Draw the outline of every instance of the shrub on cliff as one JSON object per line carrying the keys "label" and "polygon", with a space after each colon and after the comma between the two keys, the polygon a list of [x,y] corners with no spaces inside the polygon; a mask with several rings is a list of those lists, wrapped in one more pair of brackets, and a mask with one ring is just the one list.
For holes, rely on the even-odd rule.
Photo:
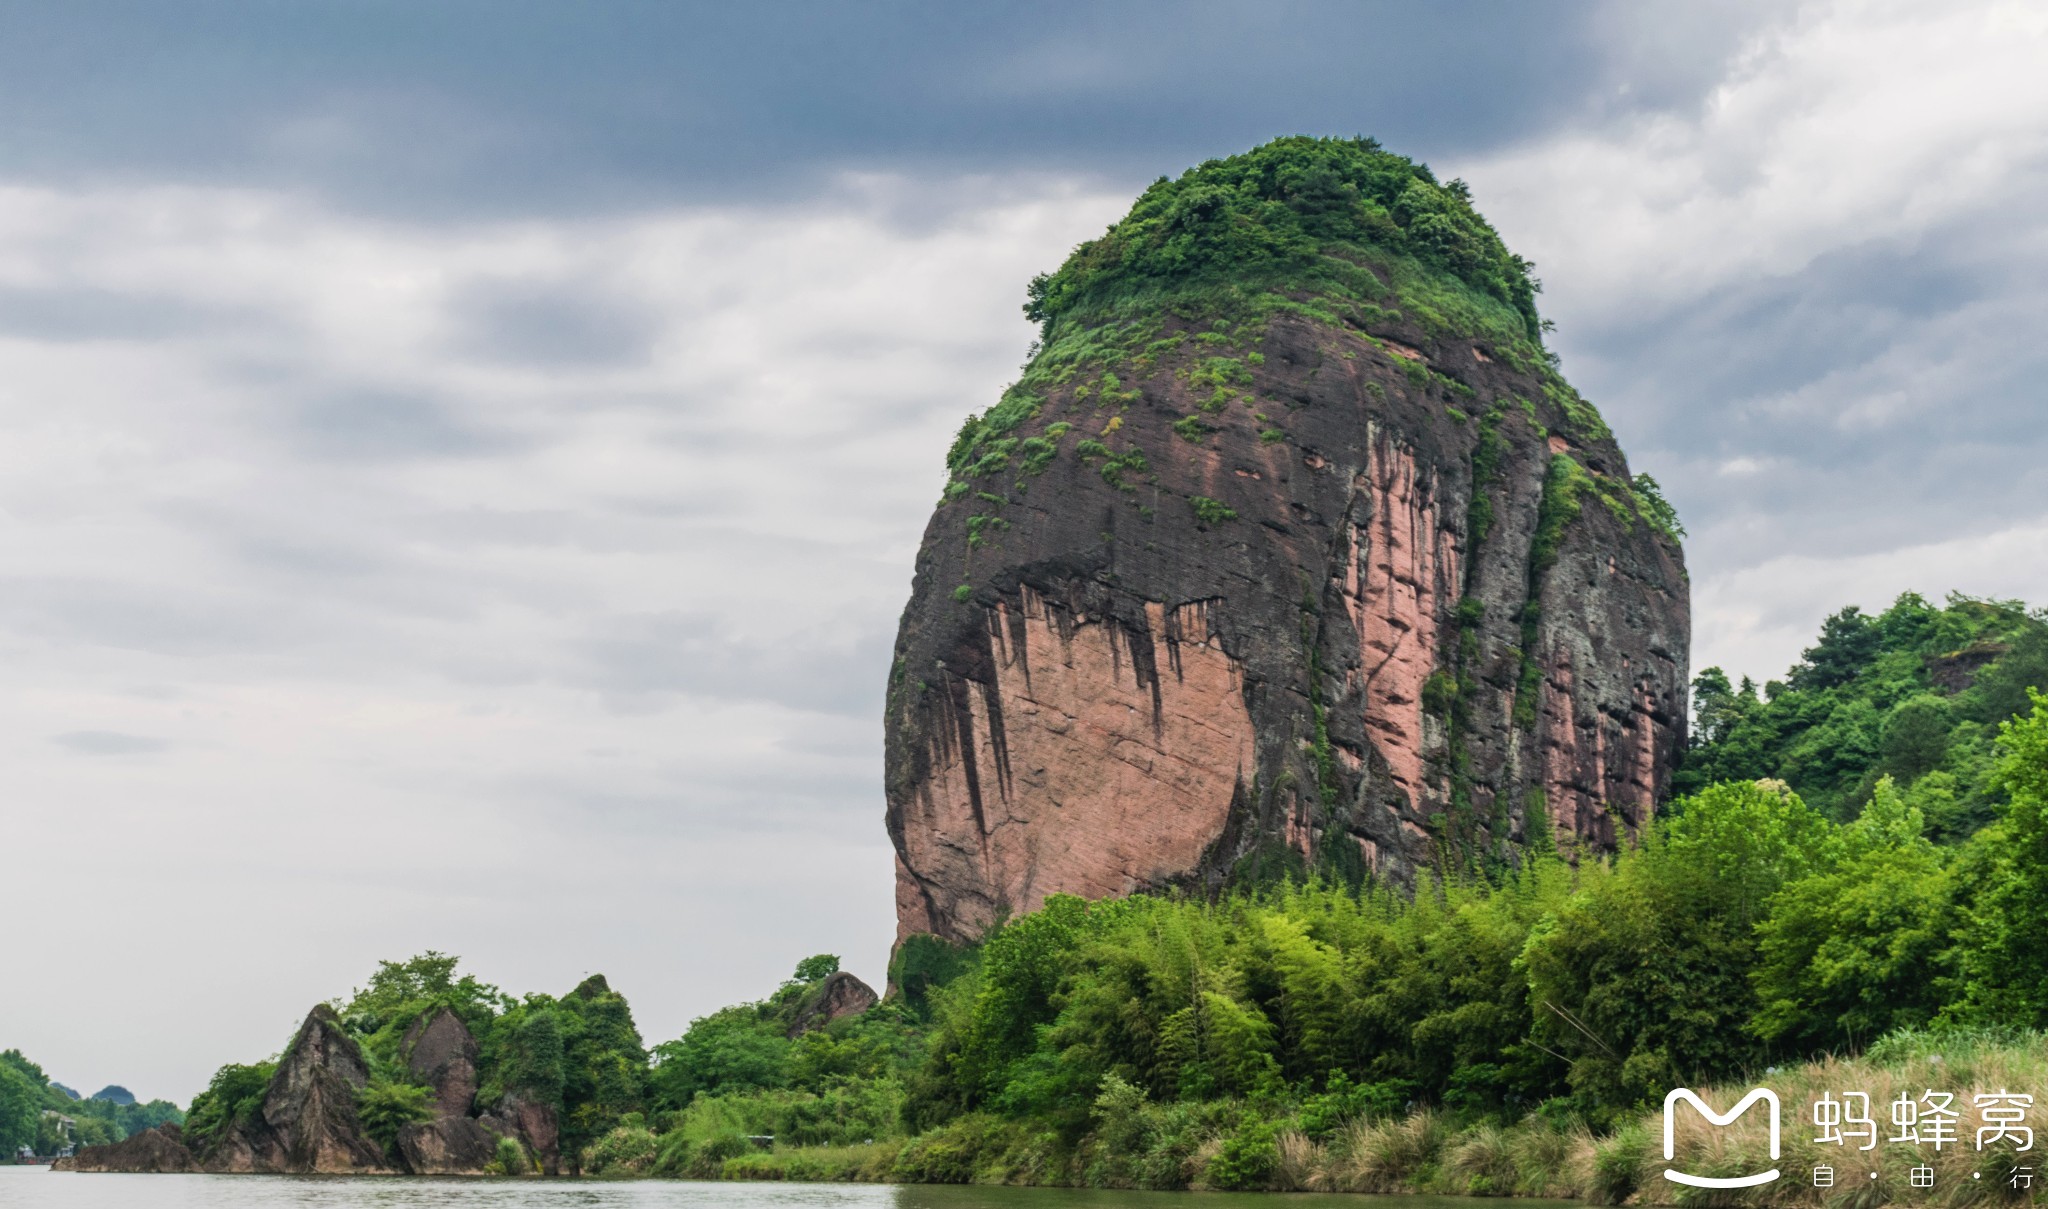
{"label": "shrub on cliff", "polygon": [[333,1004],[350,1031],[381,1059],[396,1060],[399,1041],[414,1021],[444,1005],[454,1011],[475,1036],[482,1036],[513,1002],[496,987],[467,974],[456,976],[459,958],[431,950],[403,961],[381,961],[366,985],[354,991],[347,1001]]}
{"label": "shrub on cliff", "polygon": [[407,1124],[431,1120],[435,1116],[431,1089],[390,1078],[374,1078],[357,1093],[356,1108],[364,1133],[390,1153],[400,1130]]}
{"label": "shrub on cliff", "polygon": [[204,1154],[238,1121],[250,1119],[259,1111],[276,1068],[275,1060],[246,1065],[227,1064],[215,1073],[207,1089],[194,1097],[188,1110],[184,1128],[185,1144],[196,1154]]}

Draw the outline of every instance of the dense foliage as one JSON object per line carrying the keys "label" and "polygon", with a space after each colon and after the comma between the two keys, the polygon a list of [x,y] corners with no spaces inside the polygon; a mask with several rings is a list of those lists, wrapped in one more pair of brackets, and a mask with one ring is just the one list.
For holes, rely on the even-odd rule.
{"label": "dense foliage", "polygon": [[1104,236],[1079,246],[1059,271],[1033,279],[1025,310],[1051,334],[1062,321],[1094,318],[1141,301],[1152,305],[1192,290],[1220,288],[1346,291],[1370,275],[1363,264],[1396,255],[1421,262],[1514,309],[1532,337],[1539,331],[1532,266],[1510,252],[1473,205],[1463,181],[1439,182],[1426,166],[1385,151],[1374,140],[1294,136],[1275,140],[1241,155],[1208,161],[1172,180],[1160,177]]}
{"label": "dense foliage", "polygon": [[2048,685],[2048,618],[2015,602],[1953,596],[1943,608],[1908,593],[1875,617],[1850,606],[1827,619],[1819,640],[1784,679],[1757,688],[1747,677],[1734,685],[1718,667],[1697,676],[1692,689],[1697,723],[1677,789],[1683,794],[1722,780],[1782,779],[1818,810],[1838,819],[1849,817],[1887,775],[1924,815],[1934,838],[1953,842],[1990,822],[2004,792],[1994,770],[1994,743],[2000,723],[2027,708],[2027,689]]}
{"label": "dense foliage", "polygon": [[[159,1124],[182,1121],[185,1115],[170,1103],[159,1100],[139,1104],[121,1088],[110,1088],[95,1097],[84,1099],[48,1079],[42,1068],[14,1048],[0,1053],[0,1159],[10,1158],[24,1145],[38,1155],[49,1156],[70,1145],[91,1145],[117,1141]],[[119,1098],[100,1098],[113,1092]]]}

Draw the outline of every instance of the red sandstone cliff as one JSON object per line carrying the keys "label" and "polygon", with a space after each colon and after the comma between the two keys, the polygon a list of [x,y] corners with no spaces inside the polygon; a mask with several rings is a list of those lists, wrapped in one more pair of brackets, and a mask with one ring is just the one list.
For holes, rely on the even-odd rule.
{"label": "red sandstone cliff", "polygon": [[897,851],[898,933],[971,939],[1004,914],[1032,910],[1053,892],[1096,897],[1301,868],[1403,881],[1445,857],[1511,861],[1529,843],[1609,849],[1653,812],[1683,741],[1689,618],[1682,553],[1597,416],[1524,343],[1383,304],[1338,316],[1269,305],[1219,319],[1189,306],[1068,323],[1054,330],[1023,381],[954,451],[955,482],[928,525],[898,639],[887,709],[888,826]]}

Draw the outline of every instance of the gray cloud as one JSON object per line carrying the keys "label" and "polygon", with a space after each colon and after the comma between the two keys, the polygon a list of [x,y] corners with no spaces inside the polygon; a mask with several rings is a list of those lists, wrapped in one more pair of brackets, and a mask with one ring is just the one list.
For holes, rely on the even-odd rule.
{"label": "gray cloud", "polygon": [[163,751],[168,745],[159,739],[108,731],[75,731],[53,736],[53,742],[72,751],[92,756],[149,754]]}
{"label": "gray cloud", "polygon": [[[1778,517],[1771,542],[1738,539],[1749,551],[1701,548],[1701,554],[1738,560],[1789,550],[1857,552],[1928,540],[2012,519],[2019,501],[2048,499],[2048,427],[2041,424],[2039,382],[2048,379],[2048,354],[2030,336],[2048,322],[2048,290],[1989,263],[1977,239],[1932,238],[1831,251],[1794,274],[1716,288],[1672,311],[1576,333],[1588,393],[1627,401],[1638,460],[1651,459],[1704,543],[1714,546],[1718,527],[1750,514]],[[1730,474],[1730,464],[1746,457],[1765,469]],[[2048,272],[2046,255],[2032,258],[2031,273]]]}
{"label": "gray cloud", "polygon": [[441,400],[408,390],[344,387],[323,391],[280,413],[283,434],[305,454],[317,458],[378,460],[435,457],[470,457],[501,451],[517,442],[502,430],[490,430],[470,422]]}
{"label": "gray cloud", "polygon": [[833,169],[1102,172],[1125,186],[1284,132],[1373,133],[1400,149],[1461,152],[1497,146],[1574,118],[1696,104],[1756,23],[1759,6],[1719,2],[1649,19],[1611,2],[1512,7],[1466,0],[1427,6],[1323,0],[956,5],[917,3],[876,10],[810,0],[774,5],[619,3],[597,12],[532,3],[358,4],[325,16],[228,0],[203,0],[177,8],[121,1],[16,13],[0,53],[0,101],[15,118],[0,145],[14,171],[53,181],[167,179],[311,187],[362,206],[455,219],[487,210],[526,212],[801,193]]}
{"label": "gray cloud", "polygon": [[22,338],[57,341],[130,340],[163,340],[216,330],[230,323],[251,323],[254,317],[183,298],[140,295],[107,289],[60,287],[0,288],[0,334]]}
{"label": "gray cloud", "polygon": [[869,630],[847,645],[823,644],[806,632],[748,638],[731,633],[724,619],[712,615],[670,614],[606,617],[593,624],[593,633],[577,647],[584,660],[578,679],[609,696],[629,701],[647,695],[685,694],[715,700],[748,700],[772,702],[794,710],[871,718],[878,717],[893,634],[880,629]]}
{"label": "gray cloud", "polygon": [[591,282],[475,281],[463,287],[452,305],[458,323],[457,349],[470,354],[542,366],[637,362],[645,358],[656,333],[655,319],[644,307],[636,306]]}

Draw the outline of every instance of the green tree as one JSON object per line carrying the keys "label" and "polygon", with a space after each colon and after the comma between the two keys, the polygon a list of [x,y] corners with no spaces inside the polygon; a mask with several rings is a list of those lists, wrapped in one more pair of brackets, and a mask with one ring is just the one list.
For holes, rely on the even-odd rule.
{"label": "green tree", "polygon": [[2030,709],[2029,689],[2048,689],[2048,626],[2037,625],[2024,630],[2012,639],[2006,651],[1974,678],[1967,696],[1966,708],[1970,718],[1994,726]]}
{"label": "green tree", "polygon": [[2048,1027],[2048,966],[2040,962],[2044,937],[2048,937],[2048,695],[2032,691],[2030,713],[2001,725],[1996,779],[2009,795],[1995,844],[1984,863],[1982,887],[1970,909],[1961,952],[1966,997],[1950,1014],[2009,1026]]}
{"label": "green tree", "polygon": [[552,996],[532,993],[505,1013],[480,1043],[484,1079],[478,1101],[493,1104],[503,1095],[516,1095],[531,1102],[560,1108],[565,1082],[565,1045],[560,1013]]}
{"label": "green tree", "polygon": [[1709,875],[1715,884],[1714,905],[1732,910],[1739,926],[1748,927],[1761,915],[1766,902],[1781,886],[1823,865],[1836,841],[1835,830],[1780,781],[1718,784],[1695,796],[1674,803],[1665,832],[1665,856]]}
{"label": "green tree", "polygon": [[1734,687],[1719,669],[1707,669],[1694,681],[1695,726],[1691,745],[1673,779],[1674,793],[1690,796],[1719,781],[1773,778],[1786,781],[1815,809],[1831,818],[1850,819],[1868,798],[1881,775],[1892,774],[1909,797],[1920,778],[1944,775],[1952,778],[1953,809],[1927,810],[1931,836],[1946,843],[1959,840],[1994,817],[2005,793],[1993,780],[1995,726],[2025,708],[2028,687],[2048,687],[2048,616],[2013,601],[1981,600],[1954,594],[1939,608],[1908,592],[1875,617],[1850,608],[1828,619],[1820,639],[1783,683],[1773,682],[1759,698],[1746,682]]}
{"label": "green tree", "polygon": [[624,1114],[644,1110],[648,1057],[624,997],[611,989],[602,975],[592,975],[557,1003],[564,1044],[562,1100],[562,1147],[565,1154],[575,1156],[589,1143],[612,1129]]}
{"label": "green tree", "polygon": [[1877,652],[1883,637],[1882,629],[1858,607],[1852,605],[1828,617],[1824,622],[1820,641],[1803,652],[1801,663],[1794,668],[1789,678],[1794,689],[1824,689],[1844,684],[1858,675]]}
{"label": "green tree", "polygon": [[1578,893],[1536,925],[1522,959],[1530,981],[1534,1041],[1569,1060],[1568,1083],[1581,1109],[1597,1120],[1611,1120],[1617,1110],[1656,1099],[1671,1087],[1732,1076],[1763,1057],[1762,1045],[1744,1030],[1757,1002],[1749,978],[1758,956],[1753,928],[1781,887],[1819,867],[1834,842],[1826,822],[1779,783],[1721,784],[1675,806],[1669,825],[1650,833],[1643,848],[1620,859],[1611,871],[1589,870]]}
{"label": "green tree", "polygon": [[366,986],[357,989],[346,1004],[337,1004],[337,1010],[358,1037],[379,1039],[372,1047],[387,1059],[395,1055],[396,1043],[406,1027],[428,1011],[445,1005],[455,1011],[475,1035],[487,1032],[496,1016],[513,1004],[495,987],[467,974],[456,976],[460,958],[430,950],[402,962],[381,961]]}
{"label": "green tree", "polygon": [[1749,1027],[1759,1037],[1805,1053],[1851,1051],[1891,1030],[1926,1025],[1939,1010],[1950,987],[1948,964],[1954,929],[1953,887],[1941,853],[1924,836],[1923,818],[1886,777],[1857,821],[1842,831],[1841,859],[1788,883],[1770,902],[1767,916],[1757,924],[1759,963],[1752,977],[1761,1004]]}
{"label": "green tree", "polygon": [[[35,1144],[43,1106],[43,1088],[12,1061],[0,1061],[0,1157],[11,1158],[19,1146]],[[18,1051],[8,1051],[8,1055],[18,1056]]]}
{"label": "green tree", "polygon": [[805,959],[799,962],[794,971],[793,981],[806,986],[821,981],[840,970],[840,960],[838,956],[830,954],[820,954]]}
{"label": "green tree", "polygon": [[1922,693],[1909,698],[1893,709],[1885,721],[1881,740],[1882,766],[1890,775],[1909,782],[1939,767],[1945,757],[1954,719],[1948,700],[1930,693]]}
{"label": "green tree", "polygon": [[650,1090],[658,1108],[683,1109],[699,1093],[719,1094],[736,1090],[777,1088],[787,1084],[792,1045],[773,1019],[757,1003],[730,1007],[693,1021],[681,1038],[654,1046],[655,1064],[649,1078]]}

